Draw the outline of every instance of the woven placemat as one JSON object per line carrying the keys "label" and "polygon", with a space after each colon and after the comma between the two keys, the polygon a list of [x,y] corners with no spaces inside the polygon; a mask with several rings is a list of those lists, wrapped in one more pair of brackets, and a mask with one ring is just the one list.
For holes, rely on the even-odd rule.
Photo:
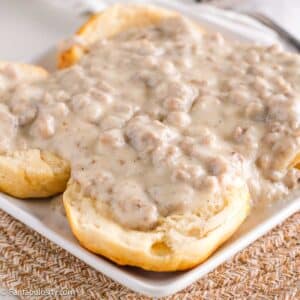
{"label": "woven placemat", "polygon": [[[131,291],[91,268],[67,252],[10,216],[0,210],[0,283],[13,293],[17,294],[23,299],[148,299]],[[263,237],[209,274],[184,290],[167,299],[300,299],[300,213],[297,213]]]}

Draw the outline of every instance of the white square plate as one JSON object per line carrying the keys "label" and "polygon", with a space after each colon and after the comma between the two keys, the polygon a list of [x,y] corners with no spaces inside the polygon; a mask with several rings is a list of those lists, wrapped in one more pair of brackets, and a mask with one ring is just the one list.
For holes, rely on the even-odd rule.
{"label": "white square plate", "polygon": [[[59,201],[54,199],[32,200],[24,201],[0,194],[0,208],[4,210],[82,260],[97,270],[135,291],[144,294],[157,297],[164,296],[177,292],[198,279],[213,269],[285,219],[300,209],[299,193],[283,201],[278,202],[271,207],[258,207],[229,241],[228,241],[204,263],[190,271],[169,273],[158,273],[143,271],[137,268],[121,267],[99,256],[92,254],[81,247],[72,235],[64,215],[54,202]],[[82,22],[83,18],[75,15],[70,11],[56,8],[40,0],[29,0],[25,1],[13,0],[1,0],[0,7],[0,37],[1,41],[0,54],[1,60],[10,60],[40,63],[49,69],[54,69],[54,48],[60,40],[71,35]],[[195,19],[208,30],[216,29],[229,37],[241,39],[246,41],[253,40],[253,32],[256,38],[264,42],[274,41],[274,36],[268,35],[265,39],[262,35],[262,30],[254,24],[249,33],[247,27],[236,21],[229,20],[226,14],[219,11],[215,14],[211,14],[209,9],[192,9],[188,6],[178,5],[174,1],[172,7]],[[229,29],[234,25],[234,30]],[[246,32],[248,37],[243,36]],[[161,5],[166,5],[160,1]]]}

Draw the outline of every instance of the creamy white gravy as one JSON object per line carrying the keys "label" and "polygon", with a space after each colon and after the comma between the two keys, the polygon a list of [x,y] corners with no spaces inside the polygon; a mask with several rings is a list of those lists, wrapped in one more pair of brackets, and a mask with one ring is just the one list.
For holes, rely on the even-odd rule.
{"label": "creamy white gravy", "polygon": [[155,227],[161,217],[175,214],[194,213],[205,219],[223,208],[226,200],[222,196],[228,186],[237,184],[241,179],[246,181],[249,187],[253,203],[278,199],[299,185],[299,171],[289,167],[299,150],[300,118],[300,56],[284,52],[274,46],[266,47],[229,42],[218,34],[203,34],[185,19],[177,17],[168,19],[155,26],[128,31],[120,34],[111,40],[100,40],[91,47],[90,51],[78,64],[49,76],[46,80],[34,84],[18,83],[18,74],[9,66],[2,70],[0,81],[0,153],[4,154],[15,150],[36,148],[50,150],[70,162],[72,171],[71,178],[79,182],[85,193],[104,204],[111,216],[125,227],[142,230],[148,230]]}

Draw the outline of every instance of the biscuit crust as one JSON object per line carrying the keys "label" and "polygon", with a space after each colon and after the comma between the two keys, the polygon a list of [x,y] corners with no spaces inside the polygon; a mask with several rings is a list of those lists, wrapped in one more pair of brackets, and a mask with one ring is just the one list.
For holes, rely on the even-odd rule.
{"label": "biscuit crust", "polygon": [[91,16],[87,22],[76,32],[75,37],[80,39],[81,43],[77,45],[76,44],[58,54],[58,68],[65,68],[70,66],[77,62],[88,50],[89,46],[99,39],[102,38],[111,38],[115,35],[131,28],[141,27],[153,25],[159,23],[164,18],[171,17],[179,15],[175,12],[164,9],[151,6],[127,5],[122,5],[118,4],[110,7],[104,11]]}
{"label": "biscuit crust", "polygon": [[[68,163],[55,155],[47,151],[42,151],[35,149],[30,150],[18,151],[0,156],[0,191],[19,198],[34,198],[51,196],[64,191],[70,175],[70,169]],[[48,72],[41,67],[32,65],[0,61],[0,69],[4,69],[8,66],[12,66],[16,71],[18,75],[18,82],[31,82],[44,79],[48,76]]]}
{"label": "biscuit crust", "polygon": [[249,209],[249,194],[246,186],[238,187],[227,191],[225,196],[227,205],[219,212],[204,222],[201,218],[194,214],[170,216],[160,220],[160,225],[152,231],[139,231],[127,229],[121,226],[111,218],[105,215],[105,210],[100,200],[96,200],[85,196],[78,184],[71,181],[63,197],[64,206],[73,233],[83,247],[93,252],[104,256],[121,265],[137,266],[146,270],[157,271],[174,271],[192,268],[205,260],[223,243],[232,235],[248,215]]}
{"label": "biscuit crust", "polygon": [[55,155],[48,152],[35,149],[36,150],[16,151],[9,155],[0,155],[0,191],[1,191],[18,198],[37,198],[53,196],[64,191],[70,175],[70,171],[69,164]]}

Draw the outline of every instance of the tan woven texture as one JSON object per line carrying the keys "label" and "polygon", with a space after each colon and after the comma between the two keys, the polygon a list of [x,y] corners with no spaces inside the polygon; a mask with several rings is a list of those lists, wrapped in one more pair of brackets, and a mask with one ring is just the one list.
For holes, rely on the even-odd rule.
{"label": "tan woven texture", "polygon": [[[16,292],[22,299],[148,299],[131,291],[89,267],[79,260],[37,233],[0,210],[0,279],[1,285]],[[281,225],[239,253],[232,259],[184,290],[166,299],[296,299],[300,299],[300,212],[291,217]],[[69,296],[58,296],[65,291],[70,291]],[[44,292],[40,297],[29,293],[38,293],[38,291]],[[48,291],[53,294],[44,294]]]}

